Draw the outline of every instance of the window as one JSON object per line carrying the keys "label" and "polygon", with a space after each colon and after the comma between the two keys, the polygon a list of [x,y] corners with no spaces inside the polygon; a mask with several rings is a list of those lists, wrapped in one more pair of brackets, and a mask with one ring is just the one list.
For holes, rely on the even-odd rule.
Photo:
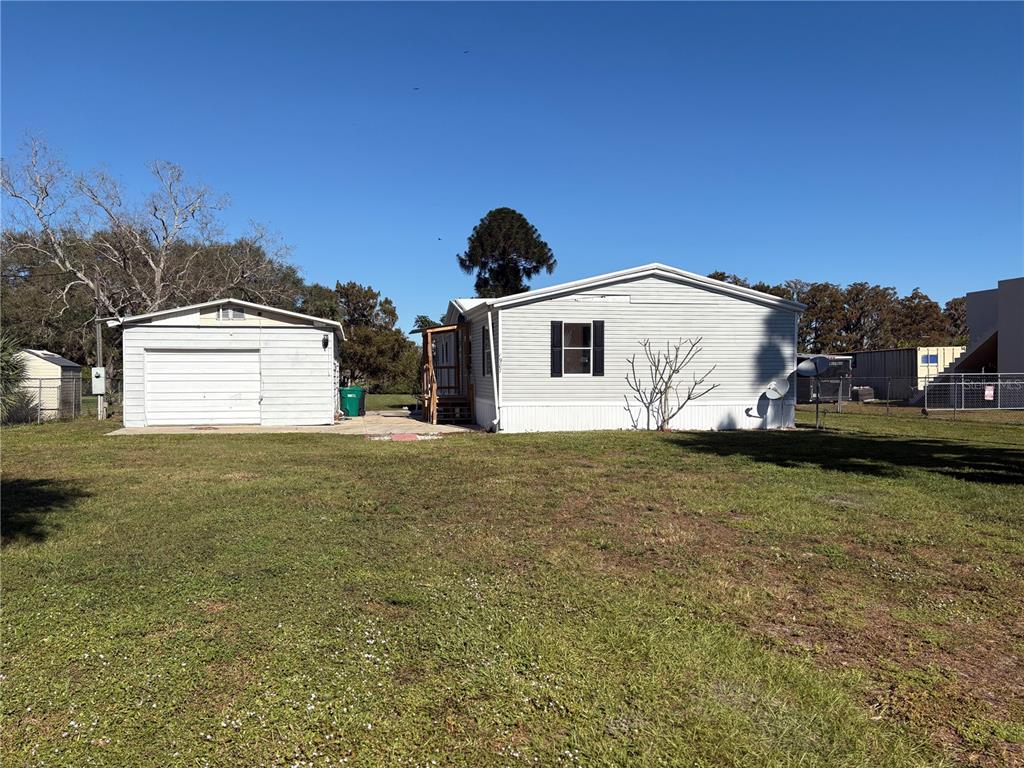
{"label": "window", "polygon": [[218,320],[244,320],[245,316],[243,308],[221,306],[218,310]]}
{"label": "window", "polygon": [[938,354],[922,354],[921,357],[921,363],[925,365],[938,365]]}
{"label": "window", "polygon": [[592,340],[592,328],[591,323],[563,323],[563,371],[565,375],[580,374],[587,375],[591,374]]}
{"label": "window", "polygon": [[488,376],[492,375],[492,364],[490,352],[490,341],[487,327],[481,327],[481,333],[482,365],[482,372],[483,376]]}
{"label": "window", "polygon": [[605,335],[605,320],[595,320],[587,323],[566,323],[555,321],[550,321],[550,377],[560,377],[564,375],[589,375],[600,377],[605,375],[604,357]]}

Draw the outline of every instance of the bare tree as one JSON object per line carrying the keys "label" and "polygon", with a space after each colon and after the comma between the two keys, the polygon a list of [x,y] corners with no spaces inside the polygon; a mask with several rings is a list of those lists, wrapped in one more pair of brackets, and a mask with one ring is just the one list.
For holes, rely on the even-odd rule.
{"label": "bare tree", "polygon": [[63,275],[60,299],[67,310],[69,293],[77,288],[97,296],[97,312],[117,317],[154,311],[181,303],[240,293],[273,304],[281,273],[293,269],[286,264],[287,249],[272,241],[261,228],[233,243],[221,242],[216,213],[223,209],[227,199],[213,195],[207,187],[188,183],[180,166],[161,160],[150,165],[156,189],[141,205],[129,204],[118,182],[107,173],[75,174],[56,158],[40,139],[28,139],[21,162],[13,166],[5,161],[0,176],[4,195],[16,205],[7,207],[3,249],[8,253],[28,251]]}
{"label": "bare tree", "polygon": [[[690,402],[704,396],[719,386],[718,383],[706,384],[707,379],[714,370],[715,365],[698,377],[695,373],[689,383],[680,382],[683,373],[693,362],[702,349],[700,345],[702,338],[682,340],[673,344],[666,342],[664,351],[655,348],[649,338],[640,342],[648,367],[649,382],[642,379],[636,368],[636,354],[629,358],[630,370],[626,377],[627,384],[632,391],[632,397],[624,395],[627,410],[634,429],[640,429],[640,418],[645,418],[646,429],[667,430],[672,419]],[[639,406],[634,414],[633,400]]]}

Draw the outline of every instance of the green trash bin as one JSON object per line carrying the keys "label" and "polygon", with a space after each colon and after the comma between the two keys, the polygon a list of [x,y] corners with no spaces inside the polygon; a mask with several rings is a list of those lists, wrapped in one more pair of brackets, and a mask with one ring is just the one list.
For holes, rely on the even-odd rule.
{"label": "green trash bin", "polygon": [[365,391],[362,387],[354,386],[340,388],[340,397],[342,410],[348,417],[365,416]]}

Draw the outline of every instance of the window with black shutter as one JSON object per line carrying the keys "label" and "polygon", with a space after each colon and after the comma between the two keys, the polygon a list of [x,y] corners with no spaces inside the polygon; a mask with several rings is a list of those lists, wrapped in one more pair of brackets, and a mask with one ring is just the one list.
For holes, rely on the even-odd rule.
{"label": "window with black shutter", "polygon": [[551,377],[561,377],[563,372],[563,362],[562,358],[563,350],[563,324],[558,321],[551,321],[551,328],[550,373]]}
{"label": "window with black shutter", "polygon": [[490,354],[490,343],[487,326],[481,327],[482,375],[486,377],[492,375],[492,366]]}
{"label": "window with black shutter", "polygon": [[592,360],[592,376],[604,376],[604,321],[599,320],[597,321],[592,321],[592,341],[593,345]]}

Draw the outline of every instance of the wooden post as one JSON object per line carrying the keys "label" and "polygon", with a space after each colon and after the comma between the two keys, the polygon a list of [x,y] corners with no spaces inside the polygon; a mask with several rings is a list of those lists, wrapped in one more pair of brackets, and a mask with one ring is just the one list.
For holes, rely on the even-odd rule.
{"label": "wooden post", "polygon": [[428,389],[429,391],[426,417],[431,424],[437,424],[436,404],[436,379],[434,375],[433,366],[432,332],[429,331],[424,334],[425,340],[425,349],[427,357],[427,363]]}

